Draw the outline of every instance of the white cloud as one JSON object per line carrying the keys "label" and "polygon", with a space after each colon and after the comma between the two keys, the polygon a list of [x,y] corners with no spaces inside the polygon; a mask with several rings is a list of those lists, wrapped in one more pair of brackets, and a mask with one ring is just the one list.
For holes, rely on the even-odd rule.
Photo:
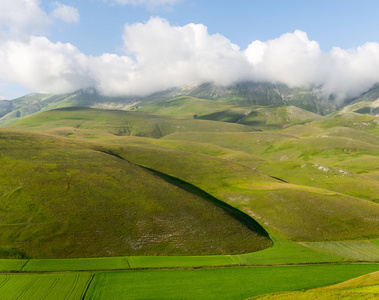
{"label": "white cloud", "polygon": [[323,58],[321,51],[317,42],[309,40],[305,32],[297,30],[293,33],[287,33],[276,39],[265,42],[255,41],[248,46],[245,54],[252,67],[252,76],[258,80],[278,82],[282,82],[292,86],[301,85],[318,84],[320,79],[319,76],[319,71],[315,72]]}
{"label": "white cloud", "polygon": [[10,41],[2,45],[0,49],[0,79],[16,82],[26,87],[39,91],[61,93],[72,91],[93,85],[92,76],[88,74],[87,65],[88,58],[73,46],[69,44],[53,43],[44,37],[31,37],[28,43],[20,41]]}
{"label": "white cloud", "polygon": [[5,39],[9,38],[16,39],[27,39],[32,34],[46,34],[48,30],[49,18],[45,12],[40,9],[39,5],[39,1],[33,0],[0,0],[0,42]]}
{"label": "white cloud", "polygon": [[345,50],[338,48],[333,48],[330,53],[322,53],[317,42],[309,40],[306,33],[297,30],[293,33],[288,33],[283,35],[277,39],[265,42],[255,41],[248,46],[245,54],[252,67],[252,79],[260,81],[282,82],[292,86],[315,86],[319,87],[319,91],[326,96],[333,94],[339,100],[355,97],[366,91],[375,84],[379,82],[379,43],[368,43],[355,49]]}
{"label": "white cloud", "polygon": [[[125,26],[124,41],[127,53],[136,56],[136,63],[133,73],[133,80],[136,88],[148,92],[156,91],[160,88],[168,88],[196,82],[213,82],[226,85],[244,78],[244,68],[246,62],[238,47],[220,34],[209,35],[205,26],[200,24],[189,24],[182,27],[170,25],[166,20],[159,18],[152,18],[145,24],[139,23]],[[147,86],[145,81],[150,82]]]}
{"label": "white cloud", "polygon": [[80,20],[76,10],[59,4],[50,16],[40,9],[38,0],[1,0],[0,5],[0,81],[19,84],[35,91],[61,93],[73,91],[81,88],[94,87],[103,93],[109,95],[142,95],[166,89],[195,83],[208,82],[225,85],[244,80],[282,82],[292,86],[318,86],[325,95],[333,94],[339,99],[357,96],[379,81],[379,43],[368,43],[355,49],[346,50],[337,48],[328,53],[322,53],[318,43],[309,39],[306,33],[298,30],[268,41],[254,41],[243,51],[228,39],[220,34],[209,34],[206,26],[199,24],[190,24],[183,26],[174,26],[164,19],[156,17],[146,22],[125,25],[123,35],[125,55],[106,54],[97,57],[84,55],[72,44],[54,43],[42,35],[48,30],[54,16],[70,23]]}
{"label": "white cloud", "polygon": [[53,10],[51,14],[53,18],[62,20],[68,23],[78,23],[80,19],[79,13],[77,9],[76,8],[65,5],[58,2],[55,3],[56,8]]}

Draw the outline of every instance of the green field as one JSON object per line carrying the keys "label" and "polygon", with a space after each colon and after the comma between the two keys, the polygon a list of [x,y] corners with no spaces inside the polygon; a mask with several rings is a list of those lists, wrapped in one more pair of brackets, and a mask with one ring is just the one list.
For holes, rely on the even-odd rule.
{"label": "green field", "polygon": [[100,273],[96,275],[88,291],[86,299],[207,299],[245,299],[252,296],[273,292],[308,289],[337,283],[378,270],[378,265],[326,265],[321,266],[253,267],[192,270],[165,270],[159,271],[155,270],[114,272]]}
{"label": "green field", "polygon": [[73,299],[82,299],[88,286],[92,279],[93,274],[87,273],[55,273],[53,274],[32,274],[0,275],[0,294],[2,299],[60,299],[64,300]]}

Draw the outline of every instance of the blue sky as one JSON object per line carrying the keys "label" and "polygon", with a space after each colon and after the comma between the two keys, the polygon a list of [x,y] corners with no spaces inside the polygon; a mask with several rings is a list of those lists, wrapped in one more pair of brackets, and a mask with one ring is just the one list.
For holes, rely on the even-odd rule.
{"label": "blue sky", "polygon": [[[183,26],[189,23],[198,23],[203,24],[207,27],[210,34],[219,33],[244,49],[254,40],[264,41],[277,38],[284,33],[292,32],[298,29],[307,33],[310,39],[318,41],[322,50],[327,51],[336,46],[346,49],[358,46],[368,42],[379,42],[379,1],[375,0],[238,0],[231,1],[221,0],[182,0],[174,4],[147,8],[146,5],[119,5],[101,0],[75,0],[65,1],[60,2],[77,8],[80,14],[80,24],[65,26],[55,27],[51,35],[52,40],[72,43],[88,55],[99,55],[105,52],[119,52],[122,42],[123,27],[126,23],[145,22],[152,16],[159,16],[166,19],[173,25]],[[51,9],[51,3],[56,2],[43,0],[43,6],[47,10]]]}
{"label": "blue sky", "polygon": [[323,93],[335,94],[342,98],[355,96],[379,81],[376,70],[379,65],[379,20],[377,16],[379,1],[371,0],[307,0],[250,0],[220,1],[180,0],[2,0],[0,4],[0,98],[11,99],[29,92],[43,92],[62,93],[93,86],[104,94],[127,95],[146,94],[164,88],[207,81],[223,84],[230,84],[239,80],[248,80],[280,82],[295,86],[320,86]]}

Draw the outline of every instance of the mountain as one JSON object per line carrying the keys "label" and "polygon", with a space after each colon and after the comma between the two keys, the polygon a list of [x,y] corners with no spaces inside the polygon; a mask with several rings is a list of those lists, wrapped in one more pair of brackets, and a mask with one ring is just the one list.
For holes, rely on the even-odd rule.
{"label": "mountain", "polygon": [[364,114],[378,115],[379,113],[379,86],[375,86],[375,87],[371,89],[357,98],[348,105],[342,110],[345,112],[352,112]]}
{"label": "mountain", "polygon": [[176,88],[145,96],[133,97],[111,97],[103,96],[93,89],[80,90],[72,93],[59,95],[49,94],[31,94],[9,101],[0,101],[0,124],[9,124],[14,122],[21,118],[34,113],[64,107],[77,106],[110,109],[135,109],[152,105],[163,105],[170,99],[182,96],[186,96],[198,99],[212,100],[213,103],[243,107],[248,107],[253,105],[266,106],[294,106],[321,115],[325,115],[335,111],[343,106],[336,102],[331,98],[324,98],[311,89],[297,88],[291,88],[283,84],[245,82],[226,87],[207,83]]}

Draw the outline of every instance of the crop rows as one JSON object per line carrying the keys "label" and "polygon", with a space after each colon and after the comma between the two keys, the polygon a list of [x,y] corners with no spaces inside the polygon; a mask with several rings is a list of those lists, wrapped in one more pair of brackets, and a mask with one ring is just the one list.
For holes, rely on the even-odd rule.
{"label": "crop rows", "polygon": [[24,274],[4,275],[0,275],[0,294],[2,299],[51,299],[60,300],[79,299],[83,296],[92,277],[90,273],[56,273],[52,274]]}

